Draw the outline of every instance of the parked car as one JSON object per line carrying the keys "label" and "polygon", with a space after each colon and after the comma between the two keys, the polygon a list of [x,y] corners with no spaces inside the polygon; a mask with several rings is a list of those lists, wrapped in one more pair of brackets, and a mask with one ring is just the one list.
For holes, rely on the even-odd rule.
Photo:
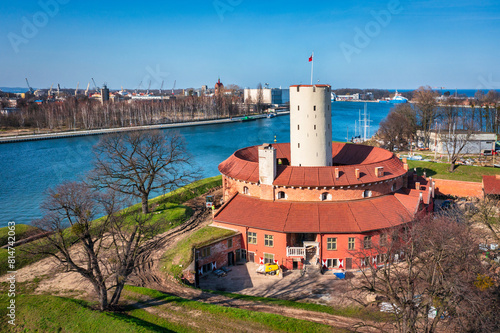
{"label": "parked car", "polygon": [[444,201],[443,201],[440,207],[442,211],[443,210],[448,210],[454,206],[454,204],[453,200],[448,199]]}
{"label": "parked car", "polygon": [[481,155],[484,156],[490,156],[497,155],[497,152],[493,150],[489,149],[484,149],[482,150],[481,151]]}
{"label": "parked car", "polygon": [[220,269],[216,269],[218,270],[213,271],[213,274],[220,278],[221,277],[223,277],[227,275],[228,274]]}
{"label": "parked car", "polygon": [[268,275],[266,274],[276,275],[279,270],[279,266],[277,264],[267,263],[267,264],[259,266],[256,273]]}
{"label": "parked car", "polygon": [[221,266],[221,270],[222,270],[226,273],[230,272],[231,271],[233,270],[231,268],[227,266],[223,266],[222,268]]}

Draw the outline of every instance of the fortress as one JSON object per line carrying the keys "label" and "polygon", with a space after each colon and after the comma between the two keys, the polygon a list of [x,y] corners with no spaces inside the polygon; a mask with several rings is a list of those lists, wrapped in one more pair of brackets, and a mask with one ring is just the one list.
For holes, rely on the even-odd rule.
{"label": "fortress", "polygon": [[363,261],[353,256],[353,252],[373,249],[383,249],[391,230],[402,228],[420,212],[433,209],[434,188],[432,179],[417,179],[416,175],[408,171],[408,165],[389,151],[376,147],[332,142],[331,89],[330,85],[296,85],[290,87],[290,143],[267,144],[240,149],[219,165],[223,180],[223,191],[224,205],[214,214],[213,225],[237,230],[241,234],[240,249],[236,250],[236,258],[258,263],[275,262],[289,269],[301,269],[305,263],[326,270],[351,269],[362,267]]}

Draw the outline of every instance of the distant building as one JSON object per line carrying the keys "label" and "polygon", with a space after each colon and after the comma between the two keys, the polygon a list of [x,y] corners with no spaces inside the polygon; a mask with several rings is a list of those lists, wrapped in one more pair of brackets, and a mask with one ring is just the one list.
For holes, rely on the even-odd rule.
{"label": "distant building", "polygon": [[215,93],[216,95],[223,94],[225,91],[224,85],[221,82],[219,77],[217,84],[216,82],[215,87]]}
{"label": "distant building", "polygon": [[259,97],[259,93],[262,92],[262,103],[267,104],[275,104],[279,105],[284,104],[283,99],[283,90],[280,88],[272,88],[252,89],[246,88],[244,91],[244,102],[247,103],[253,103],[253,104],[257,103]]}
{"label": "distant building", "polygon": [[347,101],[360,100],[360,94],[358,93],[354,93],[356,94],[348,95],[337,95],[336,98],[337,101]]}
{"label": "distant building", "polygon": [[105,83],[103,87],[101,90],[101,99],[102,103],[108,102],[110,98],[110,93],[109,89]]}
{"label": "distant building", "polygon": [[[437,131],[431,129],[430,133],[429,150],[435,151],[437,146],[437,153],[442,154],[448,154],[448,150],[452,150],[451,145],[455,142],[459,143],[459,142],[467,139],[467,132],[462,130],[455,130],[455,137],[446,130]],[[480,154],[483,149],[495,149],[495,144],[497,137],[496,133],[478,132],[474,132],[470,137],[467,142],[461,153],[466,154]],[[423,131],[418,130],[417,133],[418,140],[423,142],[424,138]],[[449,149],[446,148],[448,144]]]}

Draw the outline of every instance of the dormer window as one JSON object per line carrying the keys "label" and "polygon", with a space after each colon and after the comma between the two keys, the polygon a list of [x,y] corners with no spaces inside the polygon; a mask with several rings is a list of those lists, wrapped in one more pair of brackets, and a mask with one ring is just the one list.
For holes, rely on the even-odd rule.
{"label": "dormer window", "polygon": [[243,192],[244,194],[249,195],[249,188],[246,186],[243,187]]}

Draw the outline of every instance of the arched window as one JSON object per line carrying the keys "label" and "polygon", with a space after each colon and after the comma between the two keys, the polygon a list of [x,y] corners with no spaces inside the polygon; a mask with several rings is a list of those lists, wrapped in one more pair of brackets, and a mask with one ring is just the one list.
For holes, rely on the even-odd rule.
{"label": "arched window", "polygon": [[278,192],[278,196],[277,194],[278,199],[286,199],[286,193],[283,191]]}
{"label": "arched window", "polygon": [[391,187],[391,191],[394,192],[396,188],[396,184],[394,182]]}
{"label": "arched window", "polygon": [[249,188],[246,186],[244,186],[243,189],[243,193],[247,195],[249,194]]}
{"label": "arched window", "polygon": [[329,200],[331,199],[331,195],[327,192],[323,192],[325,193],[322,193],[320,199],[321,197],[321,201]]}
{"label": "arched window", "polygon": [[363,193],[363,198],[368,198],[372,196],[372,191],[370,190],[365,190]]}

